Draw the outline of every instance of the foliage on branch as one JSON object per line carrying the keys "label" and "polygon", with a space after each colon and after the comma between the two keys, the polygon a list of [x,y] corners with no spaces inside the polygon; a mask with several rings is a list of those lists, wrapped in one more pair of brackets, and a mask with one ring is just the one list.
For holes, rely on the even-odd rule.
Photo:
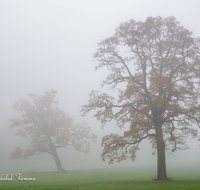
{"label": "foliage on branch", "polygon": [[49,153],[54,156],[55,152],[54,149],[60,148],[64,147],[68,145],[74,146],[77,151],[81,151],[87,154],[90,150],[90,141],[96,141],[96,135],[92,134],[89,127],[86,122],[78,123],[75,124],[73,118],[68,114],[64,111],[58,108],[58,102],[54,98],[56,97],[57,91],[53,90],[48,90],[44,96],[38,96],[34,94],[29,95],[32,101],[31,103],[26,101],[18,101],[13,105],[13,109],[18,112],[22,114],[20,118],[10,119],[10,128],[19,127],[18,135],[25,138],[30,138],[30,143],[28,147],[24,150],[19,147],[16,148],[14,153],[11,154],[11,159],[14,159],[22,157],[26,158],[35,154]]}

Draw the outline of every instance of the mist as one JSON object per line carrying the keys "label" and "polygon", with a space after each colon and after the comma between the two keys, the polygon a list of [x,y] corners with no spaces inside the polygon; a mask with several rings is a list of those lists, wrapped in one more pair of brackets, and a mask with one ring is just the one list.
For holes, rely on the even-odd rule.
{"label": "mist", "polygon": [[[83,1],[79,0],[69,1],[42,0],[28,1],[24,0],[12,1],[0,0],[0,63],[1,67],[0,74],[1,95],[0,104],[0,113],[1,117],[0,124],[1,129],[0,138],[0,173],[24,171],[47,170],[56,170],[56,166],[51,155],[45,154],[24,159],[10,160],[10,155],[14,150],[16,146],[20,146],[24,148],[28,145],[30,139],[24,139],[16,135],[18,129],[9,130],[9,119],[19,117],[19,113],[14,112],[12,108],[13,104],[20,99],[29,101],[28,94],[33,93],[33,94],[42,95],[49,89],[54,89],[58,91],[56,99],[59,101],[59,108],[64,110],[74,117],[75,122],[85,121],[89,123],[92,132],[99,136],[97,143],[91,143],[91,151],[87,154],[75,151],[73,147],[68,147],[57,150],[61,160],[65,169],[116,167],[144,164],[156,165],[156,156],[152,155],[152,149],[149,141],[142,142],[135,161],[128,160],[110,165],[107,161],[103,163],[100,156],[102,152],[101,141],[103,136],[112,132],[122,134],[129,127],[127,126],[123,129],[119,129],[115,126],[115,122],[108,123],[102,130],[101,125],[91,114],[85,117],[81,117],[80,109],[82,105],[87,103],[89,92],[93,89],[103,91],[110,91],[107,87],[101,87],[101,83],[107,75],[108,71],[104,69],[94,71],[95,64],[91,58],[97,47],[97,43],[106,38],[112,35],[121,22],[125,22],[131,19],[140,20],[144,21],[149,16],[156,16],[167,17],[173,15],[184,27],[193,32],[194,37],[200,36],[200,28],[198,25],[200,14],[199,10],[200,2],[196,0],[184,1],[186,0],[165,0],[161,1],[157,0],[125,0],[121,1],[111,0],[87,0]],[[188,145],[191,149],[176,152],[174,156],[166,154],[167,167],[182,166],[195,166],[200,168],[200,148],[197,140],[188,138]]]}

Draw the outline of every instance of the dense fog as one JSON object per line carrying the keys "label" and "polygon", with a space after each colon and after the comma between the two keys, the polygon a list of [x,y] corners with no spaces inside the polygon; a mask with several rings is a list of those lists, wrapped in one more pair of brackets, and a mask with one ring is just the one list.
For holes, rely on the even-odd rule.
{"label": "dense fog", "polygon": [[[52,155],[45,154],[22,159],[10,160],[10,156],[16,146],[20,146],[24,148],[28,145],[30,139],[24,139],[16,135],[18,128],[11,130],[9,127],[9,119],[21,116],[12,109],[12,105],[20,99],[29,101],[28,94],[33,93],[33,94],[42,95],[49,89],[54,89],[58,91],[56,99],[59,101],[59,108],[64,110],[74,117],[75,122],[87,121],[91,127],[92,132],[98,135],[98,141],[91,144],[91,151],[87,154],[77,152],[71,147],[62,148],[58,150],[61,161],[65,169],[91,168],[128,166],[142,164],[151,164],[156,166],[156,156],[153,156],[150,143],[146,140],[142,142],[135,161],[128,160],[110,165],[106,162],[102,162],[100,155],[102,151],[101,140],[103,136],[112,132],[122,134],[126,130],[128,126],[123,129],[119,129],[115,126],[115,122],[110,122],[102,130],[100,122],[99,122],[89,114],[85,117],[81,117],[80,109],[82,105],[87,103],[89,92],[93,89],[102,91],[110,91],[106,86],[101,89],[101,83],[106,77],[108,72],[106,69],[94,70],[95,64],[91,58],[97,47],[97,43],[106,38],[111,36],[120,23],[132,19],[144,21],[149,16],[158,16],[167,17],[173,15],[184,27],[193,32],[194,37],[200,36],[199,20],[200,16],[199,8],[200,4],[199,0],[178,0],[174,1],[170,0],[122,0],[78,0],[68,1],[62,0],[58,1],[52,0],[36,0],[32,1],[22,0],[14,1],[0,0],[0,63],[1,67],[0,74],[1,93],[0,104],[0,113],[1,117],[0,122],[1,131],[0,136],[0,173],[21,171],[44,170],[57,170]],[[196,139],[188,139],[189,150],[179,151],[173,156],[166,153],[167,167],[195,165],[200,168],[200,148]]]}

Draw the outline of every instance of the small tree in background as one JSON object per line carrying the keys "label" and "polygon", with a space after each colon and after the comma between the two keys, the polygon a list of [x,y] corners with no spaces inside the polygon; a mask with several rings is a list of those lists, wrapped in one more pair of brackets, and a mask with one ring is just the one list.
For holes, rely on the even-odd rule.
{"label": "small tree in background", "polygon": [[199,103],[200,91],[200,62],[199,39],[192,38],[192,33],[180,25],[180,23],[173,17],[163,18],[159,17],[153,18],[149,16],[145,22],[132,20],[122,23],[116,30],[114,35],[98,43],[98,48],[93,58],[98,62],[96,69],[103,67],[107,67],[110,73],[101,85],[108,85],[113,92],[118,92],[118,97],[113,97],[105,93],[101,93],[93,90],[89,95],[89,103],[81,108],[84,116],[93,110],[98,110],[94,116],[104,124],[114,119],[118,127],[122,128],[127,123],[130,127],[130,131],[125,131],[123,136],[112,133],[103,137],[102,142],[103,149],[102,160],[108,159],[111,164],[115,160],[119,162],[129,157],[134,160],[136,156],[136,152],[141,141],[145,139],[149,139],[153,148],[157,150],[157,180],[163,180],[167,179],[165,155],[165,150],[173,151],[187,149],[186,138],[190,135],[197,138],[197,129],[193,128],[195,123],[199,126],[200,118],[200,107]]}
{"label": "small tree in background", "polygon": [[18,147],[15,148],[15,152],[11,154],[11,159],[16,159],[22,157],[26,158],[35,154],[47,153],[52,155],[56,164],[57,168],[59,172],[64,172],[61,162],[57,153],[57,149],[70,145],[74,146],[77,151],[81,151],[87,154],[90,150],[90,140],[95,141],[97,137],[94,134],[90,133],[90,129],[85,122],[81,123],[74,124],[73,118],[63,111],[58,108],[58,101],[54,100],[54,99],[58,91],[52,90],[48,90],[44,96],[38,96],[34,94],[29,95],[32,101],[32,103],[25,101],[19,101],[14,104],[13,109],[23,114],[22,115],[21,118],[14,119],[10,119],[10,128],[19,127],[19,132],[16,134],[22,137],[31,139],[30,143],[27,149],[23,150]]}

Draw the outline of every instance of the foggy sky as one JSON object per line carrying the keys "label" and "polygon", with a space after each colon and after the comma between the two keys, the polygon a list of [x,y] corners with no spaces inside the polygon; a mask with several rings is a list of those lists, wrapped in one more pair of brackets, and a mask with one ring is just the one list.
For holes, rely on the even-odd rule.
{"label": "foggy sky", "polygon": [[[18,99],[27,99],[30,92],[42,96],[48,88],[58,90],[57,98],[59,102],[59,107],[65,110],[78,121],[84,120],[90,123],[93,132],[99,135],[99,141],[92,148],[91,152],[87,155],[81,154],[83,164],[81,166],[80,154],[69,148],[59,153],[63,154],[61,160],[64,166],[69,168],[77,166],[81,167],[90,166],[91,158],[96,165],[101,165],[101,149],[100,144],[102,136],[111,132],[121,131],[114,127],[114,123],[108,124],[106,130],[101,130],[100,123],[89,115],[83,119],[79,112],[81,105],[86,104],[90,90],[102,90],[100,86],[101,82],[105,79],[107,71],[104,69],[96,71],[94,69],[95,64],[92,60],[92,56],[95,51],[98,42],[114,34],[115,29],[121,22],[125,22],[131,19],[144,21],[149,16],[160,16],[164,17],[173,16],[187,29],[193,32],[195,37],[200,36],[200,30],[199,23],[200,13],[199,9],[200,5],[200,0],[101,0],[36,0],[32,1],[22,0],[0,0],[0,84],[1,88],[0,109],[0,126],[1,130],[0,137],[0,173],[2,168],[7,169],[13,168],[18,164],[28,164],[36,162],[40,163],[45,162],[41,157],[31,159],[16,161],[9,160],[10,154],[18,144],[22,145],[25,141],[19,137],[15,137],[16,130],[10,130],[8,124],[8,119],[16,116],[11,107]],[[189,143],[191,150],[178,153],[176,157],[167,157],[167,160],[173,161],[178,159],[187,163],[189,159],[193,161],[197,161],[200,155],[200,149],[197,145],[195,140],[190,140]],[[142,160],[143,163],[149,162],[156,163],[156,157],[151,155],[152,150],[150,145],[143,143],[141,150],[137,152],[140,159],[136,159],[136,163]],[[49,159],[49,163],[55,165],[52,158],[47,155]],[[75,159],[77,163],[72,163]],[[106,86],[103,90],[107,90]],[[67,160],[65,164],[63,160]]]}

